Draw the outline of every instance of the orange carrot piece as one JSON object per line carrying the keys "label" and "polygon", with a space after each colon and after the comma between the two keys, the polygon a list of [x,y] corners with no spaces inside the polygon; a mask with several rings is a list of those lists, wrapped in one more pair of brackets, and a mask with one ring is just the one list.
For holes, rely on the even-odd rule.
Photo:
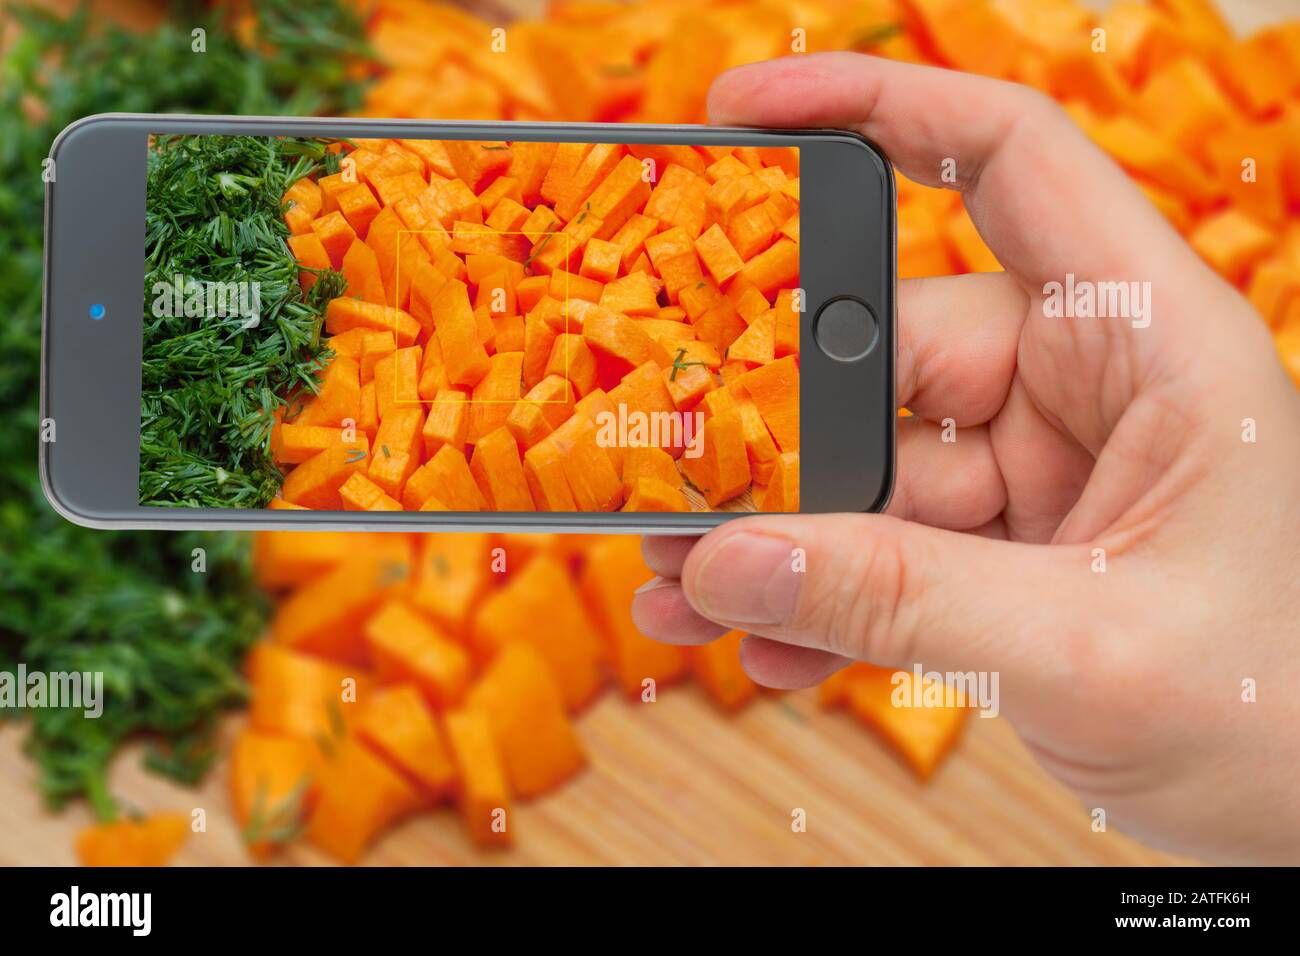
{"label": "orange carrot piece", "polygon": [[586,763],[583,750],[566,713],[565,701],[545,659],[534,647],[513,641],[501,648],[467,698],[467,708],[487,715],[501,755],[511,791],[524,798],[536,796],[554,788],[577,772]]}
{"label": "orange carrot piece", "polygon": [[497,176],[502,174],[511,165],[512,152],[508,144],[501,142],[487,142],[463,140],[448,140],[443,144],[458,179],[464,182],[473,193],[479,193]]}
{"label": "orange carrot piece", "polygon": [[[683,368],[669,367],[662,373],[669,393],[677,410],[684,412],[690,411],[706,393],[718,387],[713,375],[706,367],[696,365]],[[682,349],[683,357],[686,349]]]}
{"label": "orange carrot piece", "polygon": [[402,511],[400,503],[388,495],[384,489],[360,472],[352,474],[339,489],[344,511]]}
{"label": "orange carrot piece", "polygon": [[415,343],[421,331],[420,323],[408,313],[402,310],[349,297],[340,297],[330,301],[326,308],[326,331],[333,336],[362,326],[375,331],[389,331],[395,333],[398,347],[407,347]]}
{"label": "orange carrot piece", "polygon": [[314,780],[324,757],[317,742],[301,737],[265,733],[246,727],[239,732],[231,749],[229,781],[231,803],[245,844],[255,857],[264,859],[281,845],[274,838],[276,830],[292,833],[307,821],[314,797]]}
{"label": "orange carrot piece", "polygon": [[295,464],[305,461],[318,453],[336,445],[344,444],[345,429],[326,426],[303,425],[292,423],[275,426],[279,436],[278,442],[273,442],[273,447],[275,460],[282,463]]}
{"label": "orange carrot piece", "polygon": [[313,286],[317,278],[316,273],[308,270],[324,270],[333,268],[328,253],[319,236],[314,230],[305,233],[288,237],[288,244],[300,267],[299,279],[302,290],[306,292]]}
{"label": "orange carrot piece", "polygon": [[539,190],[540,198],[553,206],[559,199],[568,185],[569,180],[588,154],[593,148],[593,144],[579,143],[560,143],[553,152],[552,158]]}
{"label": "orange carrot piece", "polygon": [[631,266],[645,250],[645,241],[659,230],[658,221],[639,213],[633,213],[615,233],[611,240],[622,248],[620,270],[625,273],[632,271]]}
{"label": "orange carrot piece", "polygon": [[458,511],[480,511],[485,509],[486,503],[474,480],[465,457],[461,451],[449,445],[444,445],[434,456],[412,474],[403,492],[402,503],[407,510],[418,510],[431,496],[451,510]]}
{"label": "orange carrot piece", "polygon": [[622,510],[626,512],[647,512],[654,513],[677,512],[691,512],[690,504],[680,489],[654,477],[641,477],[636,479],[631,492]]}
{"label": "orange carrot piece", "polygon": [[604,291],[602,283],[594,279],[568,272],[563,269],[557,269],[551,273],[548,294],[554,299],[562,303],[574,304],[577,299],[592,303],[597,302]]}
{"label": "orange carrot piece", "polygon": [[582,337],[596,358],[597,382],[607,389],[616,385],[632,370],[652,360],[661,367],[671,366],[671,357],[663,346],[649,335],[639,323],[621,314],[602,310],[586,316],[582,324]]}
{"label": "orange carrot piece", "polygon": [[359,630],[360,624],[383,598],[387,591],[404,580],[409,573],[410,543],[403,535],[385,536],[391,540],[355,553],[315,580],[303,585],[278,606],[271,622],[271,633],[274,640],[286,646],[345,663],[359,663],[366,660],[366,652]]}
{"label": "orange carrot piece", "polygon": [[467,430],[467,441],[474,445],[487,434],[504,425],[512,409],[521,397],[520,389],[524,356],[522,352],[501,352],[490,357],[488,373],[474,386],[469,402],[469,412]]}
{"label": "orange carrot piece", "polygon": [[397,348],[394,334],[390,332],[367,331],[363,340],[359,358],[360,368],[360,379],[363,385],[373,380],[376,366],[378,362],[394,353]]}
{"label": "orange carrot piece", "polygon": [[319,393],[303,405],[298,413],[294,414],[295,402],[286,416],[288,424],[345,426],[348,419],[355,423],[359,413],[360,380],[358,363],[353,360],[341,357],[336,359],[324,370]]}
{"label": "orange carrot piece", "polygon": [[81,830],[76,837],[76,852],[81,865],[88,867],[158,867],[167,865],[183,845],[190,833],[190,821],[187,815],[176,813],[157,813],[143,819],[122,819],[114,822],[98,824]]}
{"label": "orange carrot piece", "polygon": [[460,640],[465,636],[475,609],[492,584],[495,568],[488,535],[481,533],[450,533],[419,536],[418,555],[408,597],[414,606],[427,615],[448,634]]}
{"label": "orange carrot piece", "polygon": [[535,509],[524,473],[517,443],[509,430],[502,425],[481,438],[475,446],[470,462],[470,468],[487,502],[489,510],[501,512],[531,512]]}
{"label": "orange carrot piece", "polygon": [[734,409],[711,416],[706,422],[701,436],[702,452],[698,458],[682,457],[681,466],[684,474],[714,508],[744,492],[750,486],[751,474],[744,438],[743,423],[739,412]]}
{"label": "orange carrot piece", "polygon": [[767,489],[757,505],[761,512],[798,512],[800,483],[799,452],[787,452],[780,455],[775,463]]}
{"label": "orange carrot piece", "polygon": [[681,488],[683,480],[672,457],[663,449],[651,446],[635,446],[625,450],[625,455],[623,460],[622,475],[625,497],[630,497],[638,478],[653,478],[665,483],[674,488]]}
{"label": "orange carrot piece", "polygon": [[606,284],[617,276],[621,254],[621,247],[609,241],[593,238],[587,242],[579,271],[581,276]]}
{"label": "orange carrot piece", "polygon": [[741,415],[744,440],[754,482],[767,486],[779,456],[779,451],[756,405],[747,396],[736,400],[735,404]]}
{"label": "orange carrot piece", "polygon": [[571,384],[561,376],[553,375],[546,377],[530,390],[510,410],[506,420],[506,426],[524,452],[550,433],[572,414],[575,395]]}
{"label": "orange carrot piece", "polygon": [[762,365],[772,362],[775,356],[775,334],[777,317],[775,310],[768,310],[759,316],[732,342],[727,351],[728,361],[741,361],[754,365]]}
{"label": "orange carrot piece", "polygon": [[801,312],[796,306],[793,294],[790,290],[781,290],[777,296],[775,305],[774,356],[776,358],[799,354]]}
{"label": "orange carrot piece", "polygon": [[921,778],[928,779],[957,740],[968,716],[968,708],[935,706],[894,706],[895,694],[905,701],[913,700],[913,674],[907,671],[899,672],[901,684],[894,684],[894,670],[866,664],[855,664],[846,670],[846,695],[850,711],[894,747]]}
{"label": "orange carrot piece", "polygon": [[280,492],[286,501],[319,510],[342,510],[342,502],[339,496],[339,488],[350,475],[363,469],[369,450],[369,444],[363,432],[357,436],[355,441],[332,444],[295,467],[285,479]]}
{"label": "orange carrot piece", "polygon": [[328,255],[332,266],[336,270],[341,267],[343,258],[351,244],[357,239],[356,231],[340,212],[334,211],[312,221],[312,230],[317,236]]}
{"label": "orange carrot piece", "polygon": [[647,273],[636,273],[609,281],[603,286],[598,304],[603,308],[632,317],[651,317],[657,315],[659,309],[656,284]]}
{"label": "orange carrot piece", "polygon": [[783,238],[748,261],[741,273],[765,295],[770,296],[779,289],[797,285],[800,267],[800,247],[795,243]]}
{"label": "orange carrot piece", "polygon": [[743,269],[744,261],[720,225],[715,223],[695,240],[695,249],[700,260],[716,282],[721,286]]}
{"label": "orange carrot piece", "polygon": [[740,643],[745,636],[743,632],[734,630],[707,644],[689,647],[687,652],[692,673],[705,688],[721,708],[727,711],[738,710],[756,696],[758,687],[740,665],[739,653]]}
{"label": "orange carrot piece", "polygon": [[738,379],[738,386],[752,398],[779,447],[783,451],[799,451],[799,373],[795,358],[789,356],[747,372]]}
{"label": "orange carrot piece", "polygon": [[422,434],[426,458],[432,458],[445,444],[463,453],[466,442],[469,415],[468,396],[461,390],[448,388],[438,390],[430,403]]}
{"label": "orange carrot piece", "polygon": [[347,667],[270,642],[263,642],[255,647],[248,659],[249,677],[252,689],[248,725],[257,732],[286,735],[307,740],[331,740],[343,731],[354,713],[353,701],[362,699],[370,691],[371,679],[365,672],[353,667]]}
{"label": "orange carrot piece", "polygon": [[566,708],[572,712],[589,702],[597,692],[602,682],[601,662],[603,658],[600,635],[589,616],[566,568],[550,555],[541,554],[534,557],[500,589],[491,593],[480,608],[474,622],[472,646],[476,658],[481,661],[491,660],[510,644],[525,643],[535,649],[546,663],[559,686]]}
{"label": "orange carrot piece", "polygon": [[318,215],[323,216],[339,210],[337,196],[356,185],[355,180],[349,182],[341,171],[340,173],[320,177],[317,181],[321,196],[322,204]]}
{"label": "orange carrot piece", "polygon": [[367,848],[388,828],[427,805],[428,800],[382,758],[354,738],[347,738],[337,745],[330,759],[320,769],[316,805],[307,830],[308,839],[319,848],[344,863],[356,864]]}
{"label": "orange carrot piece", "polygon": [[338,210],[359,238],[364,239],[370,224],[380,211],[380,204],[368,185],[359,184],[337,195]]}
{"label": "orange carrot piece", "polygon": [[601,441],[600,431],[593,420],[584,416],[574,415],[531,451],[548,444],[557,449],[563,471],[576,507],[580,511],[613,511],[622,504],[622,489],[618,472]]}
{"label": "orange carrot piece", "polygon": [[451,280],[442,286],[431,306],[435,321],[436,332],[442,360],[451,384],[457,386],[475,386],[488,372],[490,367],[489,358],[478,335],[477,323],[470,305],[467,286],[458,280]]}
{"label": "orange carrot piece", "polygon": [[361,429],[370,439],[370,444],[374,445],[374,433],[380,431],[380,404],[374,393],[374,380],[365,383],[361,388],[361,408],[356,420],[356,427]]}
{"label": "orange carrot piece", "polygon": [[355,728],[358,738],[372,748],[417,785],[430,798],[436,800],[448,795],[455,785],[456,773],[452,756],[438,729],[435,718],[415,686],[404,684],[380,690],[370,696],[357,717]]}
{"label": "orange carrot piece", "polygon": [[426,401],[434,400],[438,392],[450,390],[451,386],[441,355],[441,350],[436,335],[430,335],[426,341],[424,348],[423,363],[417,388],[420,398]]}
{"label": "orange carrot piece", "polygon": [[581,161],[566,178],[562,189],[553,204],[556,213],[563,221],[571,220],[583,210],[583,204],[602,181],[612,172],[624,155],[625,146],[611,144],[596,144],[591,146]]}
{"label": "orange carrot piece", "polygon": [[1189,238],[1190,244],[1210,266],[1230,281],[1238,284],[1249,269],[1275,246],[1277,239],[1275,232],[1239,210],[1231,208],[1201,221]]}
{"label": "orange carrot piece", "polygon": [[680,677],[686,669],[686,656],[683,648],[654,641],[639,632],[632,621],[630,608],[633,592],[653,576],[642,560],[639,545],[635,538],[622,536],[603,538],[589,550],[580,578],[581,592],[605,640],[617,681],[628,696],[638,696],[646,692],[646,680],[662,685]]}
{"label": "orange carrot piece", "polygon": [[[558,332],[546,319],[546,309],[543,304],[551,300],[546,295],[536,305],[525,317],[524,326],[524,344],[523,387],[529,389],[537,385],[547,374],[546,370]],[[556,307],[563,307],[555,303]]]}
{"label": "orange carrot piece", "polygon": [[538,510],[558,512],[577,511],[577,506],[569,487],[564,468],[564,452],[553,443],[540,441],[527,449],[524,455],[524,469],[530,492]]}
{"label": "orange carrot piece", "polygon": [[624,414],[619,405],[626,406],[626,414],[630,423],[632,413],[642,413],[649,424],[658,421],[671,425],[675,422],[679,427],[668,429],[669,434],[664,434],[661,427],[659,435],[648,434],[647,438],[652,444],[657,442],[675,458],[681,455],[686,443],[684,420],[675,415],[676,408],[658,363],[650,360],[625,376],[620,384],[609,392],[610,403],[619,417]]}
{"label": "orange carrot piece", "polygon": [[357,541],[353,534],[341,532],[268,531],[258,533],[254,540],[252,552],[254,577],[259,587],[269,591],[305,584],[342,562],[355,548]]}
{"label": "orange carrot piece", "polygon": [[504,767],[488,716],[483,712],[463,710],[449,713],[443,718],[446,734],[457,772],[457,792],[462,814],[472,840],[482,846],[507,846],[514,840],[509,825],[510,796]]}
{"label": "orange carrot piece", "polygon": [[596,359],[583,335],[569,333],[555,336],[544,375],[558,375],[567,379],[573,386],[579,395],[585,395],[597,385],[597,364]]}
{"label": "orange carrot piece", "polygon": [[459,645],[439,631],[432,622],[412,609],[402,600],[394,599],[385,603],[364,625],[365,639],[375,665],[377,676],[384,683],[410,682],[416,686],[433,707],[442,709],[456,705],[464,695],[469,682],[470,666],[468,655]]}

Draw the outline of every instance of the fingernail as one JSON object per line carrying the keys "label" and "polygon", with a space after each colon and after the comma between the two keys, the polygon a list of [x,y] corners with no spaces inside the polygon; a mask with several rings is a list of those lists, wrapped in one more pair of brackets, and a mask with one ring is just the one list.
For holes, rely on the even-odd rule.
{"label": "fingernail", "polygon": [[675,580],[670,580],[660,576],[656,576],[651,579],[636,589],[635,594],[640,594],[644,593],[668,586],[673,586],[680,583]]}
{"label": "fingernail", "polygon": [[732,535],[706,557],[694,578],[695,600],[701,613],[712,619],[745,624],[780,624],[789,620],[795,612],[800,584],[800,575],[793,570],[792,561],[793,546],[787,538],[745,532]]}

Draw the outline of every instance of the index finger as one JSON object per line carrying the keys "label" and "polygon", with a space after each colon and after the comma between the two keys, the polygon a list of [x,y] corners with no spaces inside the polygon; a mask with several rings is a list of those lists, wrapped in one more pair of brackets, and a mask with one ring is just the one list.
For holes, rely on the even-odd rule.
{"label": "index finger", "polygon": [[1107,276],[1145,268],[1141,263],[1158,261],[1180,244],[1178,237],[1122,171],[1094,146],[1050,99],[1029,88],[993,79],[851,53],[827,53],[795,56],[735,68],[719,77],[709,95],[710,120],[721,124],[769,127],[829,127],[855,130],[876,143],[908,178],[930,186],[959,189],[983,238],[1010,273],[1032,288],[1067,275]]}

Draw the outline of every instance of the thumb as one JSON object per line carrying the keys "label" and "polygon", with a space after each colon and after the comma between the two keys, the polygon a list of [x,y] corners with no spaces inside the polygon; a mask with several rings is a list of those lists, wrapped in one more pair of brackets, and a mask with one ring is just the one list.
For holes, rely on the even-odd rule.
{"label": "thumb", "polygon": [[906,667],[916,663],[946,671],[997,670],[1014,684],[1068,672],[1069,641],[1058,640],[1076,622],[1097,610],[1088,547],[1005,542],[933,528],[880,514],[803,516],[755,516],[733,521],[701,538],[687,558],[681,573],[684,595],[696,612],[718,624],[776,640],[887,666]]}

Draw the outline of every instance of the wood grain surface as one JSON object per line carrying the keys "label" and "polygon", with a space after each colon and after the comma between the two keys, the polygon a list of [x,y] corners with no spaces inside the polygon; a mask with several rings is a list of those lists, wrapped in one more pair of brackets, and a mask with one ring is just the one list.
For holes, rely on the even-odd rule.
{"label": "wood grain surface", "polygon": [[[558,791],[512,809],[508,820],[517,844],[509,851],[479,852],[469,844],[455,810],[446,807],[394,829],[364,860],[377,865],[754,865],[1063,865],[1179,863],[1114,832],[1094,833],[1088,810],[1037,768],[1005,720],[972,718],[954,753],[929,783],[921,783],[889,750],[846,713],[821,711],[808,692],[764,696],[736,716],[722,716],[697,688],[689,684],[662,689],[656,703],[629,702],[610,692],[578,722],[591,765]],[[91,818],[80,804],[57,816],[44,811],[37,793],[34,766],[21,754],[18,727],[0,732],[0,865],[74,864],[74,833]],[[207,830],[193,835],[176,861],[181,865],[239,865],[251,862],[240,844],[227,794],[224,764],[197,791],[179,787],[142,770],[137,746],[120,755],[111,775],[112,789],[141,811],[205,809]],[[329,859],[305,844],[288,849],[277,861],[301,864],[327,863]],[[806,833],[791,829],[795,809],[806,812]],[[225,729],[227,737],[239,724],[233,719]]]}

